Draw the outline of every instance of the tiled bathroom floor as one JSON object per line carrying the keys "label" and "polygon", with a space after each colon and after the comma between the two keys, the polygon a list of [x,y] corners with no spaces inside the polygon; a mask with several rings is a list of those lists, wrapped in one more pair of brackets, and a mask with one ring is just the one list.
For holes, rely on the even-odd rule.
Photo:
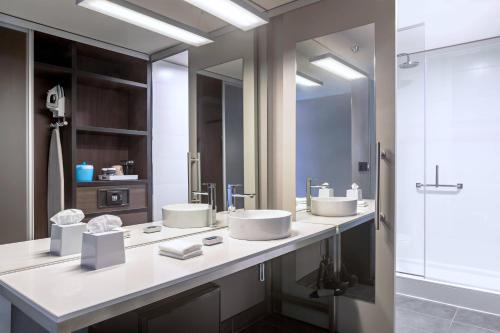
{"label": "tiled bathroom floor", "polygon": [[401,295],[396,295],[396,333],[500,333],[500,316],[492,315],[474,311],[458,308],[451,306],[422,300]]}

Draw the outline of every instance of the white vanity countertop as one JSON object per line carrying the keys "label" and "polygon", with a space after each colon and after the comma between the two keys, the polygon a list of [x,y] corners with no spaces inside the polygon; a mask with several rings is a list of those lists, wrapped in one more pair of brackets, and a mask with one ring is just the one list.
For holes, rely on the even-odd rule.
{"label": "white vanity countertop", "polygon": [[358,225],[369,221],[375,218],[375,200],[365,200],[369,205],[365,207],[358,207],[358,211],[357,215],[352,216],[340,217],[328,217],[316,216],[304,211],[297,212],[296,217],[296,221],[301,223],[322,224],[333,226],[337,227],[338,226],[341,232],[345,231]]}
{"label": "white vanity countertop", "polygon": [[[54,256],[50,254],[50,238],[46,238],[36,240],[0,245],[0,275],[11,273],[20,270],[47,265],[63,261],[74,260],[79,258],[80,254],[65,256]],[[207,231],[213,229],[208,227],[204,228],[187,228],[183,229],[177,228],[168,228],[164,227],[161,232],[146,234],[142,231],[145,226],[153,224],[161,226],[162,222],[153,222],[149,223],[123,227],[131,231],[131,237],[125,239],[125,247],[132,247],[151,242],[156,242],[165,239],[174,238]]]}
{"label": "white vanity countertop", "polygon": [[202,238],[220,234],[224,239],[224,243],[210,247],[203,247],[204,255],[184,261],[158,255],[158,243],[127,249],[125,264],[94,271],[82,269],[79,260],[66,262],[0,276],[0,293],[8,300],[52,332],[69,332],[153,302],[280,256],[334,235],[335,228],[329,225],[296,222],[292,224],[292,236],[285,239],[266,241],[244,241],[230,238],[228,229],[216,230],[186,237],[185,239],[200,242]]}

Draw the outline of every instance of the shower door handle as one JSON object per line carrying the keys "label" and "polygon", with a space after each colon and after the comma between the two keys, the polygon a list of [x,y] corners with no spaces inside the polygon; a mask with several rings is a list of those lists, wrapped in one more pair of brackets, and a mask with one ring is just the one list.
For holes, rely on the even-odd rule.
{"label": "shower door handle", "polygon": [[459,190],[463,190],[463,183],[451,184],[439,184],[439,165],[435,165],[435,183],[433,184],[416,183],[416,187],[417,189],[421,189],[427,187],[433,187],[437,188],[441,187],[446,188],[455,188]]}
{"label": "shower door handle", "polygon": [[377,144],[377,161],[376,194],[376,230],[380,230],[380,222],[386,223],[385,222],[387,221],[386,216],[384,213],[380,212],[380,179],[381,171],[380,173],[381,160],[387,160],[388,158],[387,153],[381,149],[381,144],[379,141]]}

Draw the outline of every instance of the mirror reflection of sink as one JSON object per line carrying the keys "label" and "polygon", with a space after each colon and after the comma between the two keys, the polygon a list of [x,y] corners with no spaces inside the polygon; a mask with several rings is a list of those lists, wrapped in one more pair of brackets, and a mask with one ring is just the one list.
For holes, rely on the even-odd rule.
{"label": "mirror reflection of sink", "polygon": [[271,240],[285,238],[289,237],[291,234],[291,213],[287,211],[275,210],[242,210],[233,212],[228,215],[230,237],[243,240]]}
{"label": "mirror reflection of sink", "polygon": [[186,228],[209,227],[209,214],[211,211],[210,206],[206,204],[200,204],[186,203],[184,204],[173,204],[165,206],[162,209],[163,225],[167,227],[178,228]]}
{"label": "mirror reflection of sink", "polygon": [[357,200],[352,198],[344,197],[316,197],[311,199],[311,213],[314,215],[329,217],[339,217],[357,215]]}

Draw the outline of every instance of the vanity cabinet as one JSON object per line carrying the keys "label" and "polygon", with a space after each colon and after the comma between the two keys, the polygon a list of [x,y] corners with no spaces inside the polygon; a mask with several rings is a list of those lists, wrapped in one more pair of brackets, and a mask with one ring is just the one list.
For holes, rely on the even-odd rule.
{"label": "vanity cabinet", "polygon": [[101,323],[89,327],[89,333],[162,333],[166,332],[179,333],[190,333],[194,332],[213,333],[219,333],[220,329],[220,288],[215,284],[209,283],[147,306],[138,310],[127,313]]}

